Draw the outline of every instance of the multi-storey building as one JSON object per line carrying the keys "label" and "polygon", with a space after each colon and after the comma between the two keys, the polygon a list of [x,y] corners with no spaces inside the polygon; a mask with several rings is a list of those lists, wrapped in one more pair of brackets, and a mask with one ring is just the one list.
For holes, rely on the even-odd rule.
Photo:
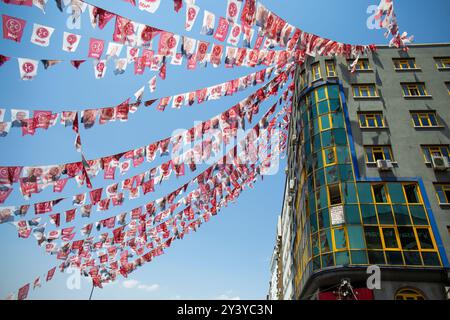
{"label": "multi-storey building", "polygon": [[[345,297],[355,299],[447,299],[450,285],[450,171],[449,167],[450,121],[450,44],[419,44],[410,46],[408,52],[382,46],[374,53],[360,57],[353,71],[350,66],[353,61],[340,58],[309,57],[296,72],[296,92],[291,125],[285,200],[282,213],[283,285],[284,298],[303,299],[337,299]],[[377,267],[368,270],[368,266],[379,266],[381,283],[377,283]],[[289,294],[289,278],[293,279],[292,295]],[[368,288],[367,280],[372,273],[371,282],[373,286]]]}
{"label": "multi-storey building", "polygon": [[267,296],[267,300],[279,300],[282,298],[281,295],[282,284],[281,283],[281,271],[282,269],[280,256],[281,242],[281,236],[282,238],[281,229],[281,216],[279,216],[277,225],[276,234],[275,244],[270,264],[270,274],[269,291]]}

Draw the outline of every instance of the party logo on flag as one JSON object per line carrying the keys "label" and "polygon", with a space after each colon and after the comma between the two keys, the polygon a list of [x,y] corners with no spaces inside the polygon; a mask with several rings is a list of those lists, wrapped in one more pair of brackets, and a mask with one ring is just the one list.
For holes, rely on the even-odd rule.
{"label": "party logo on flag", "polygon": [[38,61],[24,58],[18,58],[19,69],[20,71],[20,76],[22,80],[30,80],[34,78],[37,74],[38,65]]}
{"label": "party logo on flag", "polygon": [[104,49],[104,41],[98,39],[92,38],[90,39],[89,48],[88,57],[96,59],[100,59]]}
{"label": "party logo on flag", "polygon": [[192,28],[195,23],[196,20],[200,9],[198,6],[189,4],[190,5],[187,5],[186,13],[185,30],[187,31],[191,31]]}
{"label": "party logo on flag", "polygon": [[80,42],[81,36],[76,34],[65,32],[64,31],[63,40],[63,47],[62,49],[67,52],[75,52]]}
{"label": "party logo on flag", "polygon": [[234,24],[237,22],[238,14],[240,10],[241,6],[241,2],[240,2],[237,0],[228,0],[227,11],[227,20]]}
{"label": "party logo on flag", "polygon": [[229,24],[228,20],[222,17],[219,20],[219,24],[214,35],[214,38],[218,40],[223,42],[226,38],[228,33],[229,28]]}
{"label": "party logo on flag", "polygon": [[227,43],[236,46],[238,43],[240,38],[241,32],[241,26],[238,24],[234,24],[231,30],[230,34],[228,38]]}
{"label": "party logo on flag", "polygon": [[33,31],[31,39],[31,43],[44,47],[45,47],[49,46],[50,42],[51,35],[53,34],[54,30],[54,28],[49,27],[38,24],[34,24],[33,29]]}
{"label": "party logo on flag", "polygon": [[22,19],[13,17],[6,15],[2,15],[3,23],[3,38],[6,39],[12,40],[18,42],[20,42],[23,34],[24,28],[25,30],[26,21]]}

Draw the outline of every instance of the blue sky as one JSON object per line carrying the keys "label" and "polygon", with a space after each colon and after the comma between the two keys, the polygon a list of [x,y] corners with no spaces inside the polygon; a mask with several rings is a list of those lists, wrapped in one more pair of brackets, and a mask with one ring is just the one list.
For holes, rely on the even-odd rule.
{"label": "blue sky", "polygon": [[[123,279],[94,292],[93,299],[208,299],[221,298],[264,299],[268,289],[270,259],[274,243],[276,222],[281,209],[284,180],[284,163],[278,175],[267,177],[252,190],[246,190],[236,203],[222,210],[218,216],[181,241],[176,241],[166,253],[133,273],[127,281]],[[87,62],[77,71],[67,63],[57,65],[45,71],[40,64],[38,77],[32,81],[20,81],[17,62],[12,60],[0,68],[0,107],[9,109],[52,110],[57,111],[117,105],[146,83],[154,75],[148,70],[141,76],[134,75],[130,65],[124,75],[114,77],[111,63],[104,79],[95,80],[91,63]],[[142,146],[170,135],[175,128],[191,128],[195,121],[206,120],[227,109],[254,91],[250,89],[231,97],[179,110],[168,109],[163,113],[150,109],[141,109],[125,123],[114,123],[81,131],[85,156],[90,159]],[[368,5],[377,4],[378,0],[340,1],[331,0],[313,1],[293,1],[265,0],[264,4],[292,24],[305,30],[338,41],[361,44],[387,44],[381,30],[369,30],[366,25]],[[0,12],[27,20],[27,26],[21,43],[0,39],[0,54],[38,59],[84,59],[87,55],[87,40],[91,37],[112,41],[113,21],[104,30],[92,29],[85,13],[81,30],[75,30],[84,37],[76,53],[69,54],[61,50],[61,41],[68,15],[58,11],[50,0],[45,16],[39,9],[0,4]],[[0,138],[0,165],[42,165],[79,161],[79,155],[73,148],[74,135],[71,130],[58,125],[34,136],[21,137],[19,130],[12,130],[8,138]],[[0,257],[0,297],[4,297],[55,265],[55,258],[42,252],[31,237],[27,240],[18,239],[16,229],[10,225],[0,225]],[[396,0],[396,9],[401,29],[415,35],[416,42],[446,42],[450,33],[447,14],[450,10],[450,2],[443,0],[428,1],[426,5],[420,0]],[[242,68],[228,69],[198,68],[194,71],[187,71],[184,66],[168,66],[166,81],[158,80],[157,92],[150,94],[147,88],[144,98],[161,97],[205,87],[241,76],[257,70]],[[184,31],[184,8],[177,15],[173,10],[173,1],[163,0],[157,14],[142,12],[120,0],[92,0],[89,2],[138,21],[180,34],[206,40],[212,40],[200,34],[202,13],[190,34]],[[35,291],[30,291],[29,297],[35,299],[88,299],[91,286],[83,279],[80,290],[69,290],[66,285],[68,275],[57,273],[54,280]],[[174,179],[143,200],[131,202],[102,215],[109,217],[159,197],[188,181],[192,174],[178,181]],[[33,22],[56,28],[50,47],[42,48],[29,42]],[[199,6],[215,13],[217,18],[225,14],[226,0],[196,0]],[[23,199],[16,190],[4,205],[23,203]],[[48,190],[33,198],[33,202],[56,198]],[[63,196],[84,192],[72,184],[64,190]],[[110,183],[99,178],[92,182],[97,186],[104,186]],[[161,163],[155,161],[150,166],[137,168],[135,174]],[[71,207],[58,207],[54,212],[62,211]],[[99,219],[99,213],[93,213],[94,221]]]}

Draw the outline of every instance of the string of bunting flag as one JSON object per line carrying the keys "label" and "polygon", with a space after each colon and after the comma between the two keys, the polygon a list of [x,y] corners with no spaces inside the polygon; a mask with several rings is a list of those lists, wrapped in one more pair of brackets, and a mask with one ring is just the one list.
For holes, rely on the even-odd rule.
{"label": "string of bunting flag", "polygon": [[[0,166],[0,204],[6,201],[17,183],[25,200],[51,186],[54,193],[62,193],[69,180],[74,179],[79,187],[86,186],[90,191],[32,204],[12,205],[0,208],[0,224],[11,223],[16,227],[19,238],[27,239],[32,235],[44,252],[55,256],[61,263],[9,295],[7,299],[26,300],[31,288],[36,289],[42,286],[41,278],[51,282],[57,269],[62,273],[70,267],[91,280],[95,287],[114,281],[120,276],[125,277],[163,253],[172,243],[198,228],[230,203],[235,202],[246,188],[250,188],[270,170],[274,161],[286,153],[295,85],[289,80],[308,57],[324,56],[329,57],[342,56],[353,60],[353,68],[361,56],[377,50],[375,45],[355,45],[339,42],[306,32],[280,17],[256,0],[227,0],[226,12],[219,15],[197,5],[195,0],[173,0],[174,10],[178,14],[185,7],[184,30],[191,33],[202,11],[204,16],[200,30],[201,40],[138,22],[108,10],[110,2],[104,1],[104,8],[83,0],[54,0],[56,7],[62,13],[66,7],[71,10],[71,22],[77,24],[86,12],[93,28],[103,30],[114,22],[111,41],[79,35],[71,31],[62,31],[62,51],[71,54],[77,52],[81,42],[89,38],[87,57],[73,59],[37,59],[0,55],[0,67],[12,59],[17,60],[21,80],[31,80],[37,76],[39,62],[47,69],[61,62],[70,62],[77,70],[85,61],[92,61],[95,79],[104,78],[109,64],[114,61],[114,75],[124,74],[129,64],[134,63],[134,73],[141,76],[147,69],[157,73],[146,84],[152,93],[156,91],[157,77],[166,80],[168,59],[173,66],[185,65],[188,70],[209,66],[231,68],[237,67],[264,68],[235,79],[193,91],[143,101],[145,85],[117,106],[55,112],[50,110],[9,109],[10,120],[5,119],[7,108],[0,108],[0,137],[8,136],[10,128],[21,128],[23,136],[35,134],[37,129],[46,130],[59,122],[66,127],[71,127],[75,134],[75,149],[80,152],[81,161],[54,165],[38,166]],[[137,148],[91,160],[84,157],[80,132],[80,123],[87,129],[114,121],[125,121],[143,105],[163,112],[169,104],[175,109],[217,100],[258,85],[262,87],[227,110],[179,134]],[[414,37],[400,32],[393,0],[381,0],[375,18],[384,30],[390,46],[406,50]],[[147,194],[155,192],[155,186],[173,177],[185,176],[185,165],[193,172],[197,171],[197,165],[213,159],[214,163],[180,187],[155,200],[147,200]],[[103,180],[116,180],[116,171],[125,176],[130,168],[155,161],[158,152],[161,158],[171,154],[171,158],[160,165],[94,190],[91,179],[103,172]],[[3,39],[20,43],[24,37],[27,20],[2,13]],[[93,206],[103,213],[123,204],[127,189],[129,200],[142,199],[147,203],[121,213],[82,224],[77,218],[91,219]],[[40,47],[49,47],[57,28],[34,22],[29,42]],[[161,5],[161,0],[121,0],[142,11],[155,14]],[[45,14],[49,0],[1,0],[4,4],[38,8]],[[239,142],[237,132],[259,115],[260,107],[270,99],[276,100]],[[73,208],[53,213],[54,206],[69,201]],[[30,207],[34,207],[35,218],[26,218]],[[215,158],[225,145],[225,155]]]}

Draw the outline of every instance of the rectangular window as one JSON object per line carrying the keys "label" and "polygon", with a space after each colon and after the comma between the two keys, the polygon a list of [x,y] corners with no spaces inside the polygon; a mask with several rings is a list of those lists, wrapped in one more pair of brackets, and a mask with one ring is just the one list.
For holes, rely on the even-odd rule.
{"label": "rectangular window", "polygon": [[407,202],[407,203],[412,204],[416,204],[421,203],[419,192],[417,184],[404,184],[403,187],[405,194]]}
{"label": "rectangular window", "polygon": [[[370,66],[369,61],[368,59],[359,59],[354,67],[356,71],[368,71],[372,70]],[[355,61],[353,61],[349,60],[348,62],[349,66]]]}
{"label": "rectangular window", "polygon": [[375,184],[377,185],[372,185],[372,189],[374,201],[376,203],[389,203],[385,185],[383,184]]}
{"label": "rectangular window", "polygon": [[385,124],[382,112],[363,112],[359,113],[359,119],[360,127],[363,128],[385,128]]}
{"label": "rectangular window", "polygon": [[399,249],[399,242],[397,236],[396,229],[392,227],[382,227],[381,229],[382,231],[385,249]]}
{"label": "rectangular window", "polygon": [[329,185],[328,188],[328,193],[330,206],[332,206],[342,204],[342,200],[340,186],[341,185],[338,184],[334,185]]}
{"label": "rectangular window", "polygon": [[436,184],[435,187],[438,199],[440,204],[450,204],[450,184]]}
{"label": "rectangular window", "polygon": [[434,250],[435,248],[432,238],[429,228],[425,227],[426,228],[416,228],[417,236],[421,250]]}
{"label": "rectangular window", "polygon": [[419,97],[428,96],[428,92],[427,91],[424,83],[402,83],[402,86],[404,97]]}
{"label": "rectangular window", "polygon": [[335,62],[332,60],[328,60],[327,59],[326,64],[327,77],[337,77],[337,74],[335,68]]}
{"label": "rectangular window", "polygon": [[320,63],[318,62],[311,66],[312,74],[312,81],[314,81],[318,80],[322,78],[321,74]]}
{"label": "rectangular window", "polygon": [[437,157],[447,157],[450,163],[450,159],[449,146],[447,145],[424,145],[423,147],[422,145],[422,150],[424,157],[426,163],[431,163],[432,159],[432,157],[436,156]]}
{"label": "rectangular window", "polygon": [[415,62],[415,59],[411,58],[407,58],[409,59],[393,59],[394,65],[396,70],[401,70],[418,69]]}
{"label": "rectangular window", "polygon": [[436,67],[439,69],[450,69],[450,57],[442,57],[440,58],[435,58],[436,63]]}
{"label": "rectangular window", "polygon": [[436,112],[432,111],[425,111],[423,112],[411,112],[411,115],[414,127],[425,127],[423,128],[430,127],[438,127],[441,125],[440,124],[437,119]]}
{"label": "rectangular window", "polygon": [[374,84],[368,84],[366,85],[353,85],[353,94],[355,98],[372,98],[379,97],[378,92]]}
{"label": "rectangular window", "polygon": [[336,148],[334,147],[326,149],[324,149],[323,152],[324,165],[327,167],[328,166],[335,165],[337,162]]}
{"label": "rectangular window", "polygon": [[392,151],[390,146],[367,146],[365,147],[366,157],[366,162],[369,163],[375,163],[379,160],[387,160],[394,161],[393,157],[392,156]]}
{"label": "rectangular window", "polygon": [[366,226],[364,227],[364,231],[367,247],[369,249],[380,249],[384,248],[382,246],[379,228],[374,226]]}
{"label": "rectangular window", "polygon": [[418,248],[416,239],[413,228],[411,227],[398,227],[398,229],[400,241],[404,250],[417,250]]}

